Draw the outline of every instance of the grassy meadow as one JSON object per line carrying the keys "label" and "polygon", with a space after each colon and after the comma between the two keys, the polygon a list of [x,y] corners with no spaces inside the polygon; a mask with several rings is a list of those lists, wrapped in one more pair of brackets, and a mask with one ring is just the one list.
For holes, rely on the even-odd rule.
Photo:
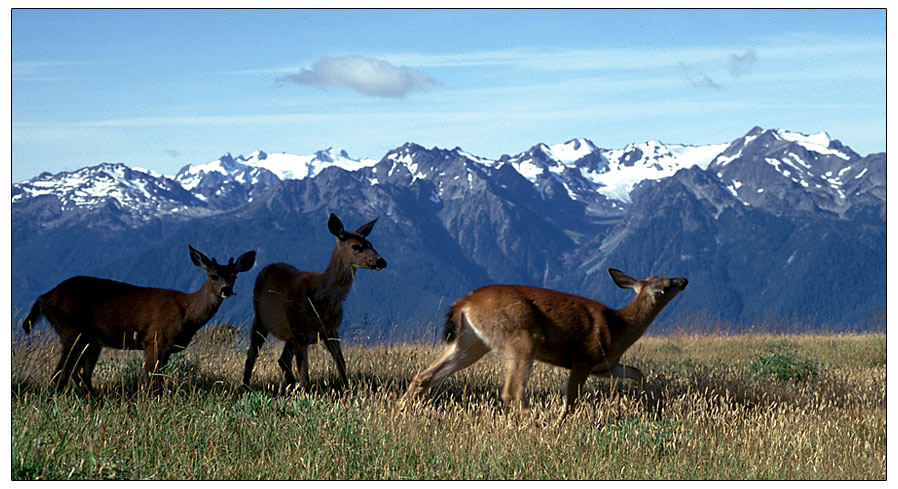
{"label": "grassy meadow", "polygon": [[239,390],[245,356],[244,338],[211,337],[205,328],[186,351],[174,357],[167,370],[166,394],[153,399],[137,386],[144,353],[104,350],[93,378],[101,396],[93,400],[74,390],[56,396],[47,385],[58,354],[55,335],[45,324],[26,341],[12,344],[11,471],[13,480],[58,479],[261,479],[265,480],[328,479],[374,480],[387,479],[636,479],[790,479],[881,480],[886,478],[886,334],[772,335],[677,334],[644,337],[625,354],[622,362],[639,367],[648,377],[645,391],[591,378],[574,414],[559,424],[567,370],[536,363],[527,391],[531,410],[526,414],[505,408],[499,398],[504,375],[501,359],[494,353],[448,379],[423,400],[399,410],[397,401],[414,374],[433,362],[444,346],[427,344],[344,347],[351,384],[342,390],[329,355],[319,345],[311,348],[310,392],[284,392],[279,387],[282,375],[276,363],[282,343],[270,340],[257,362],[252,384],[255,392],[241,396]]}

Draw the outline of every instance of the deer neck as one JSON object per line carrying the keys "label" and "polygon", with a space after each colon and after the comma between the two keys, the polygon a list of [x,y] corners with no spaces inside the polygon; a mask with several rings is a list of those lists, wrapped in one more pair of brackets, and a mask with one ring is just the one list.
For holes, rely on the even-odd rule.
{"label": "deer neck", "polygon": [[195,330],[197,330],[205,324],[217,311],[223,300],[220,293],[216,293],[213,289],[211,281],[207,280],[198,291],[188,295],[188,300],[184,322]]}
{"label": "deer neck", "polygon": [[651,294],[646,291],[642,291],[624,308],[618,311],[618,315],[623,321],[624,326],[619,341],[628,346],[637,340],[645,331],[663,307],[664,303],[660,300],[656,300]]}
{"label": "deer neck", "polygon": [[336,307],[344,301],[348,294],[352,286],[354,279],[354,267],[343,256],[339,248],[334,250],[330,261],[326,270],[321,274],[317,278],[315,290],[312,295],[315,301],[320,303],[324,306],[331,307]]}

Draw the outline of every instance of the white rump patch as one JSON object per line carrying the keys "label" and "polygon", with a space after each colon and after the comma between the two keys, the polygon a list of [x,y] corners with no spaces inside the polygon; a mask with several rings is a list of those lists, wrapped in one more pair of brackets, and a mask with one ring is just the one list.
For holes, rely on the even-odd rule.
{"label": "white rump patch", "polygon": [[494,348],[490,341],[486,338],[482,332],[470,319],[465,309],[462,309],[462,319],[465,323],[475,334],[481,341],[491,349],[495,349]]}

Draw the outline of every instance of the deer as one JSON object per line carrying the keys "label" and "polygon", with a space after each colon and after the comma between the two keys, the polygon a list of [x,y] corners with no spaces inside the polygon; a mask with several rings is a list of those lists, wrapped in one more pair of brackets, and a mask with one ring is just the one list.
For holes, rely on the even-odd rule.
{"label": "deer", "polygon": [[64,391],[70,379],[83,386],[91,397],[97,397],[91,378],[103,347],[130,350],[145,350],[145,360],[140,382],[157,395],[161,390],[161,372],[171,355],[186,348],[197,331],[212,318],[225,298],[233,295],[237,274],[251,269],[255,260],[256,251],[247,251],[235,261],[232,256],[227,264],[221,264],[188,245],[192,263],[207,273],[207,279],[197,292],[187,293],[169,289],[144,287],[107,279],[85,276],[76,276],[65,280],[38,298],[21,326],[29,334],[43,316],[52,325],[62,344],[61,355],[51,378],[58,392]]}
{"label": "deer", "polygon": [[253,299],[254,315],[250,335],[250,343],[245,364],[243,380],[243,392],[250,391],[250,381],[258,354],[269,333],[285,342],[278,364],[283,371],[286,388],[293,387],[297,383],[291,366],[294,356],[299,375],[299,389],[309,389],[308,346],[322,342],[332,357],[343,385],[348,385],[345,362],[340,344],[338,329],[342,321],[342,305],[351,289],[356,269],[382,270],[388,265],[367,239],[377,219],[362,225],[354,232],[345,231],[341,220],[332,212],[327,223],[329,232],[336,237],[336,244],[325,272],[301,271],[286,263],[270,264],[261,270],[255,282]]}
{"label": "deer", "polygon": [[611,267],[608,271],[617,287],[633,290],[637,295],[624,309],[614,310],[594,300],[558,291],[531,286],[493,285],[477,289],[455,302],[448,311],[443,336],[449,347],[430,367],[415,376],[400,401],[402,406],[422,395],[449,375],[473,364],[491,350],[496,349],[505,357],[506,375],[501,397],[506,404],[527,412],[524,396],[524,390],[535,360],[570,370],[562,419],[573,412],[582,387],[589,376],[629,379],[643,385],[645,375],[637,368],[619,363],[620,356],[640,338],[657,315],[688,283],[686,278],[651,277],[639,280]]}

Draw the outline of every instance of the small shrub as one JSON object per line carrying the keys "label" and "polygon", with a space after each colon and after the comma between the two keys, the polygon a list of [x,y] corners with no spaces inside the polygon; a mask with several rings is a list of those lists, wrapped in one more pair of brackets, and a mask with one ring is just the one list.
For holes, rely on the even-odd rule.
{"label": "small shrub", "polygon": [[[125,356],[119,356],[113,359],[100,361],[97,365],[94,374],[94,383],[97,384],[97,377],[107,376],[111,378],[115,384],[125,386],[126,390],[132,390],[137,389],[145,372],[144,364],[145,360],[143,355],[132,354]],[[184,382],[190,379],[198,373],[199,369],[197,362],[185,356],[181,352],[171,355],[161,375],[178,382]]]}
{"label": "small shrub", "polygon": [[819,362],[801,357],[796,354],[782,351],[782,349],[777,349],[771,353],[759,355],[756,359],[749,364],[749,369],[753,374],[769,376],[785,381],[803,381],[818,375],[820,367]]}

